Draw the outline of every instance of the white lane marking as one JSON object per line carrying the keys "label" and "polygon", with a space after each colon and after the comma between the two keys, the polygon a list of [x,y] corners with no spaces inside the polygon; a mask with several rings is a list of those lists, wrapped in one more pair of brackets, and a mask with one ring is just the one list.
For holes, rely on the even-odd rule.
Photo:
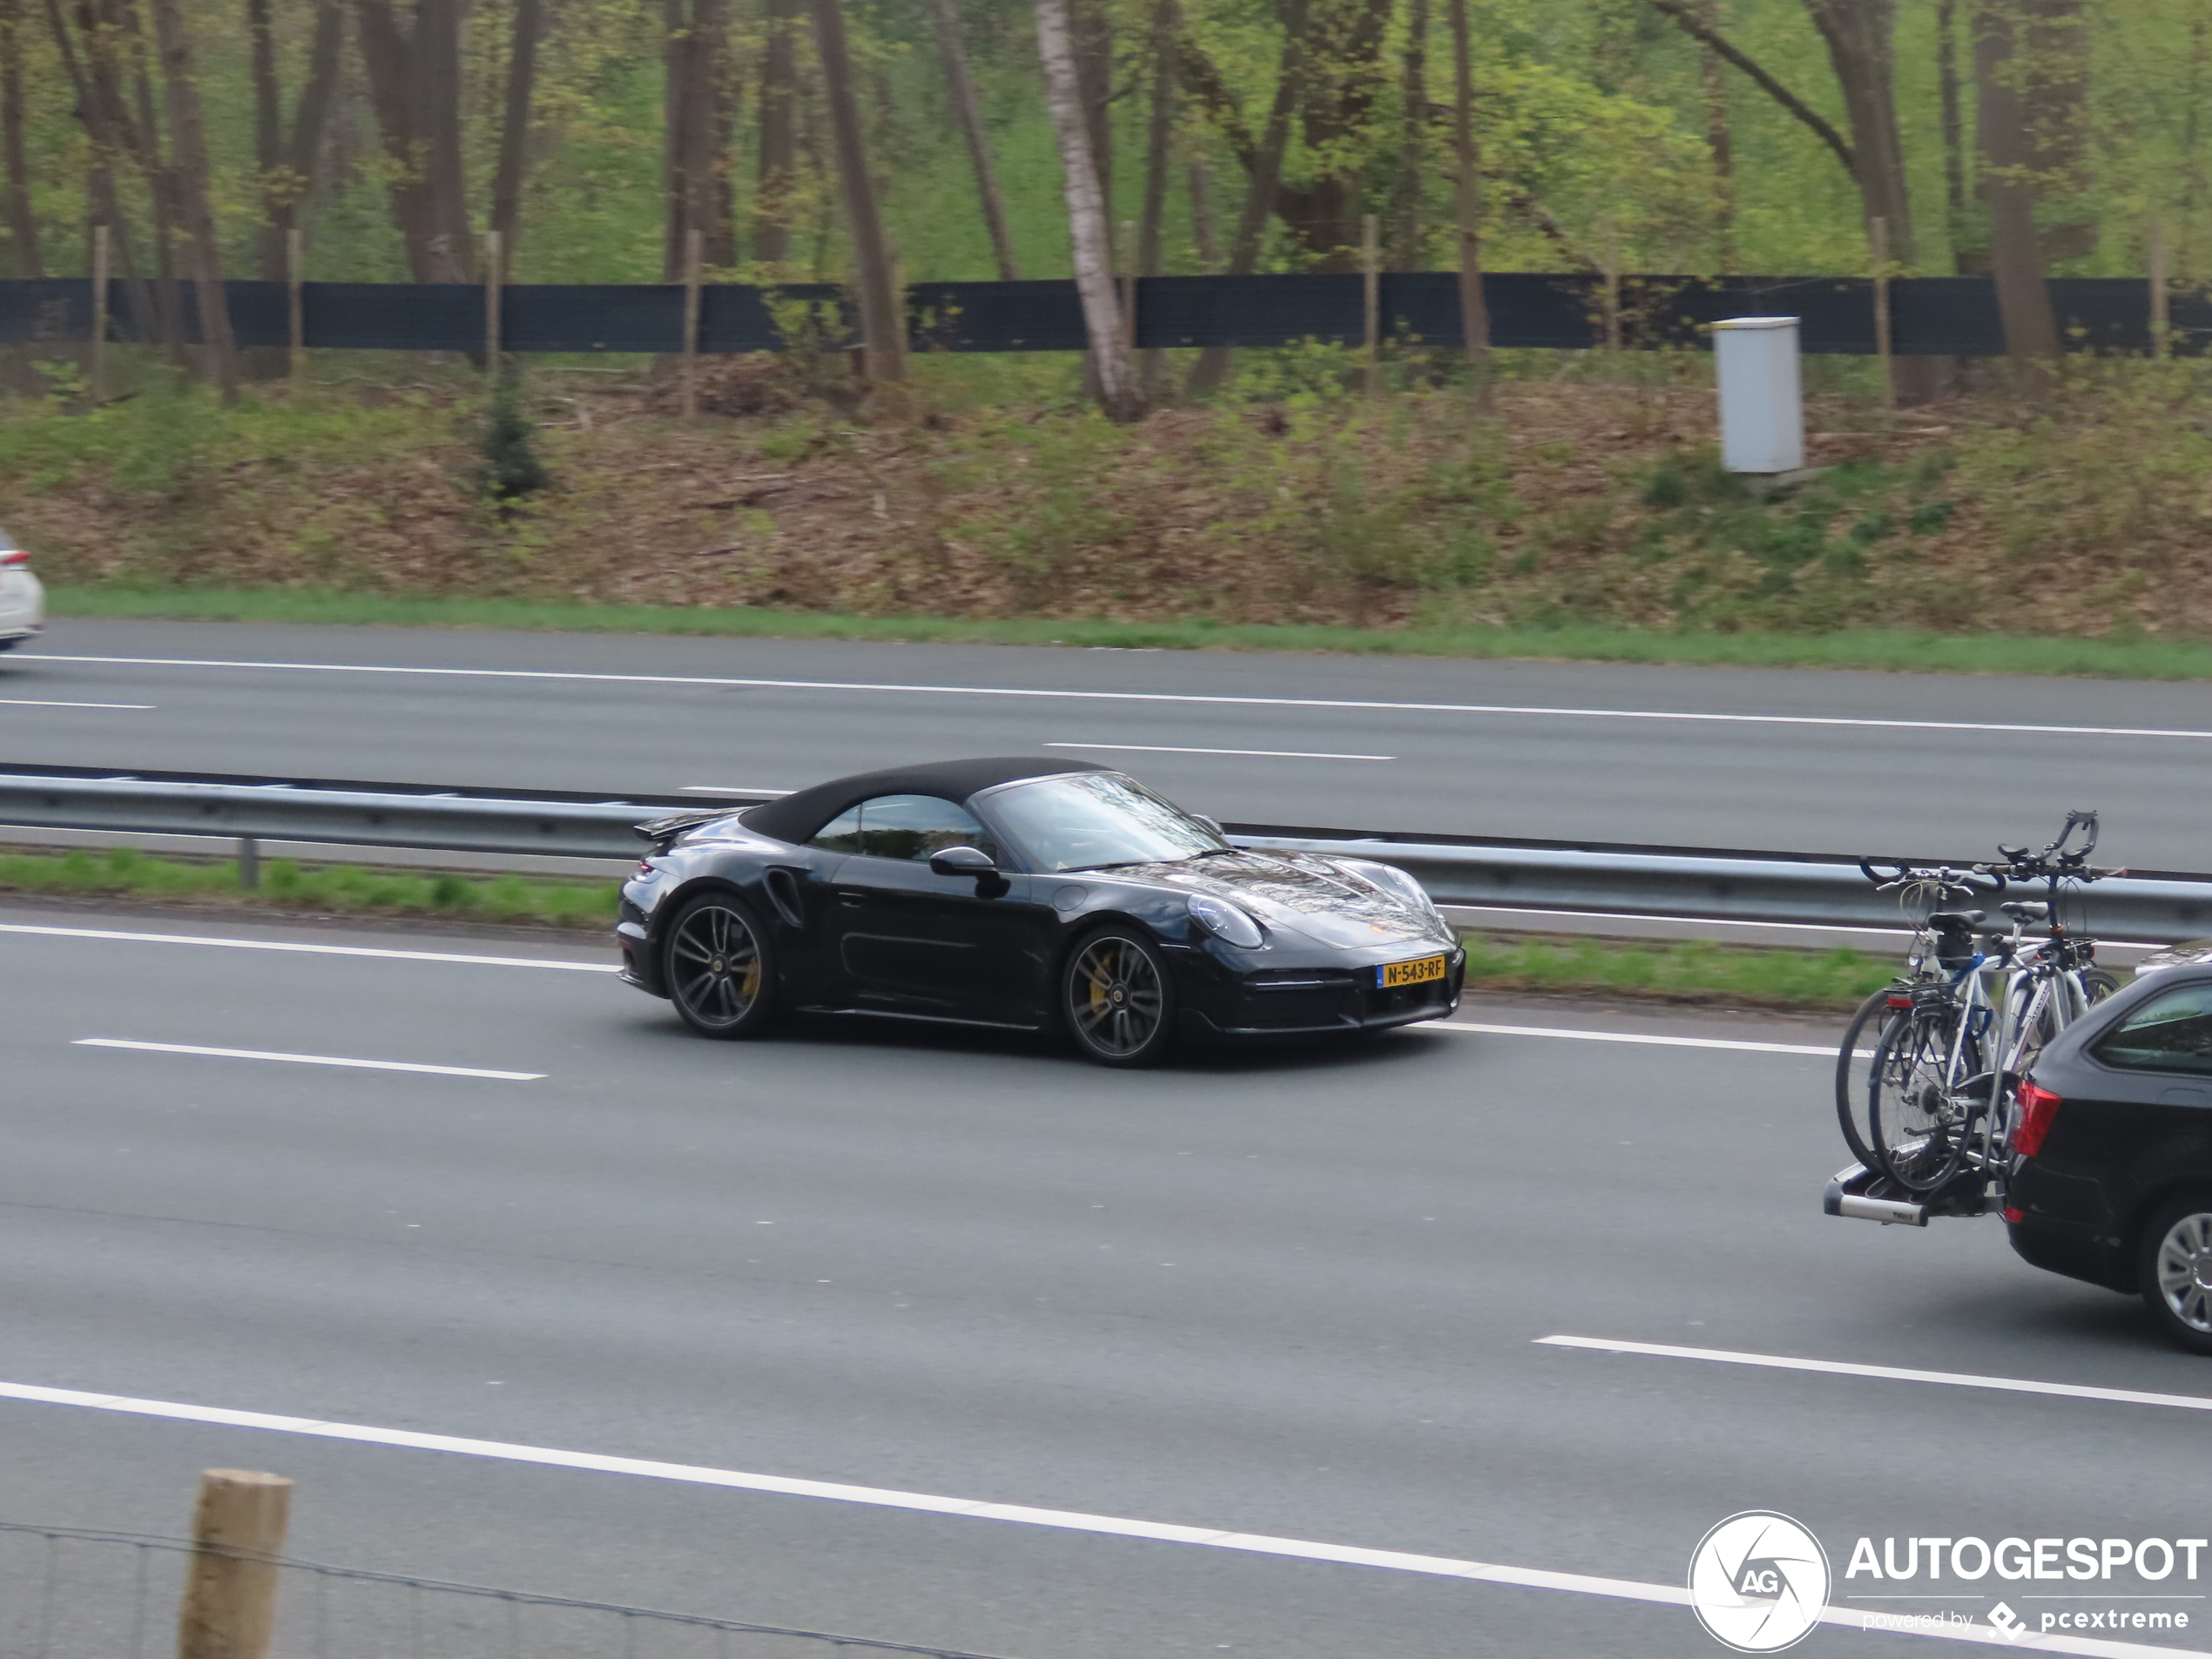
{"label": "white lane marking", "polygon": [[2212,1411],[2212,1398],[1846,1362],[1810,1359],[1770,1354],[1558,1335],[1534,1339],[1538,1345],[1617,1353],[1662,1357],[1872,1379],[1925,1382],[1968,1388],[2150,1406],[2202,1412]]}
{"label": "white lane marking", "polygon": [[773,789],[738,786],[685,786],[680,787],[678,792],[693,792],[713,795],[785,796],[797,792],[786,789]]}
{"label": "white lane marking", "polygon": [[0,698],[0,705],[17,706],[37,706],[146,711],[154,711],[158,705],[35,698]]}
{"label": "white lane marking", "polygon": [[1385,755],[1305,752],[1285,752],[1249,749],[1097,743],[1047,742],[1044,747],[1089,751],[1195,754],[1272,758],[1316,759],[1328,760],[1366,761],[1393,761],[1398,757]]}
{"label": "white lane marking", "polygon": [[1615,1033],[1454,1021],[1433,1022],[1420,1028],[1452,1032],[1786,1055],[1835,1057],[1836,1048],[1713,1038]]}
{"label": "white lane marking", "polygon": [[546,1074],[277,1052],[94,1037],[75,1039],[72,1045],[187,1055],[258,1061],[506,1081],[541,1081]]}
{"label": "white lane marking", "polygon": [[0,922],[0,933],[139,943],[155,943],[482,966],[490,966],[613,974],[622,971],[616,964],[556,960],[519,958],[207,936],[196,936]]}
{"label": "white lane marking", "polygon": [[523,680],[1127,702],[1693,722],[1977,732],[2212,739],[2212,731],[1711,712],[1129,691],[797,680],[732,677],[629,674],[420,666],[154,658],[41,653],[41,659],[95,664],[469,678]]}
{"label": "white lane marking", "polygon": [[[0,1381],[0,1399],[550,1467],[1231,1551],[1683,1607],[1689,1605],[1685,1587],[1217,1529],[496,1441]],[[2029,1635],[2013,1644],[1988,1627],[1961,1626],[1919,1634],[1966,1642],[2112,1659],[2171,1659],[2181,1649],[2046,1635]],[[1844,1629],[1865,1630],[1865,1614],[1859,1609],[1829,1608],[1821,1621]]]}

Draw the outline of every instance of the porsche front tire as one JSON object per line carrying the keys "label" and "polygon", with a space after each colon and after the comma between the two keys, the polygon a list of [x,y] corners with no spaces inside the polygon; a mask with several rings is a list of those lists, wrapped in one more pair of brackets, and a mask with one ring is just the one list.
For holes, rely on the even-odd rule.
{"label": "porsche front tire", "polygon": [[680,1017],[696,1034],[718,1039],[748,1038],[760,1034],[772,1019],[776,989],[776,965],[765,927],[750,907],[732,894],[714,891],[687,901],[670,923],[662,948],[664,982]]}
{"label": "porsche front tire", "polygon": [[1173,977],[1161,950],[1135,927],[1108,927],[1084,936],[1070,954],[1062,974],[1061,1013],[1070,1035],[1085,1057],[1104,1066],[1131,1069],[1154,1066],[1165,1057],[1175,1042],[1177,1010]]}

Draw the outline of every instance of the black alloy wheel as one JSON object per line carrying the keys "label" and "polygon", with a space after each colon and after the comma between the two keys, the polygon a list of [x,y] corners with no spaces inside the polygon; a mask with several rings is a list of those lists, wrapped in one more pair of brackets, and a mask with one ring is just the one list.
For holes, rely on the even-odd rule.
{"label": "black alloy wheel", "polygon": [[2175,1345],[2199,1355],[2212,1355],[2212,1191],[2196,1190],[2162,1204],[2148,1217],[2137,1242],[2136,1278],[2140,1291],[2155,1320]]}
{"label": "black alloy wheel", "polygon": [[765,1027],[772,1011],[775,988],[774,963],[764,929],[748,906],[731,894],[710,892],[686,903],[670,925],[664,946],[664,979],[678,1014],[692,1030],[705,1036],[726,1039],[754,1036]]}
{"label": "black alloy wheel", "polygon": [[1062,980],[1062,1011],[1069,1031],[1086,1057],[1108,1067],[1140,1068],[1157,1064],[1175,1041],[1176,999],[1170,970],[1156,948],[1131,927],[1103,928],[1082,940],[1070,955]]}

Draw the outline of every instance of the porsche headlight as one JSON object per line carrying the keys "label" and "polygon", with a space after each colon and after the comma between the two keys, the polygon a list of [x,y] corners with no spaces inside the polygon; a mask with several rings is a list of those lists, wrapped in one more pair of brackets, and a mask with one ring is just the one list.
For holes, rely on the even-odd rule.
{"label": "porsche headlight", "polygon": [[1191,894],[1187,900],[1189,914],[1203,928],[1231,945],[1248,949],[1263,947],[1265,935],[1258,922],[1240,907],[1203,894]]}
{"label": "porsche headlight", "polygon": [[1366,860],[1346,861],[1345,866],[1360,879],[1410,905],[1419,913],[1431,916],[1440,915],[1433,900],[1417,880],[1406,872],[1395,867]]}

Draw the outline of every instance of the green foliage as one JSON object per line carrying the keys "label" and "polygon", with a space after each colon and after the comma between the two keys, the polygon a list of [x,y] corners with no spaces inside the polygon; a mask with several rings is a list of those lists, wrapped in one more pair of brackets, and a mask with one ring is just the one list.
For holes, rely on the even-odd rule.
{"label": "green foliage", "polygon": [[474,476],[478,492],[504,512],[519,502],[549,486],[551,475],[536,450],[536,423],[518,374],[504,367],[496,374],[483,429],[476,445],[482,462]]}

